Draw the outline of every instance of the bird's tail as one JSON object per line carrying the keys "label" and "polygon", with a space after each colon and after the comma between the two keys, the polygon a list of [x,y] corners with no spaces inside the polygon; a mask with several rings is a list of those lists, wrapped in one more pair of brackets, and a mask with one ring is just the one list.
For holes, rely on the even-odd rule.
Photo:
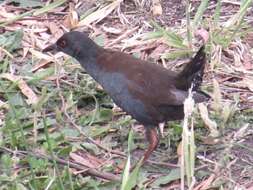
{"label": "bird's tail", "polygon": [[203,45],[196,54],[191,60],[185,67],[178,76],[182,81],[183,78],[186,84],[187,88],[190,88],[192,84],[193,86],[193,90],[198,90],[198,89],[202,82],[202,77],[203,77],[206,60],[205,47],[204,45]]}

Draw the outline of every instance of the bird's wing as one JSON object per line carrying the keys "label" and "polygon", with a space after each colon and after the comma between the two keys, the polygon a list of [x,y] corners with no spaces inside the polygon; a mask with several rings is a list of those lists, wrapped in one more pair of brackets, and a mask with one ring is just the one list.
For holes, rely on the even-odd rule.
{"label": "bird's wing", "polygon": [[[145,81],[138,80],[138,83],[134,83],[133,81],[130,82],[128,86],[130,93],[136,98],[148,103],[149,104],[155,106],[181,106],[183,105],[186,98],[188,97],[189,93],[188,91],[181,90],[174,87],[173,85],[169,84],[164,84],[162,80],[160,84],[159,82],[159,78],[156,82],[150,81]],[[191,94],[196,103],[207,101],[210,97],[200,91],[195,91]]]}
{"label": "bird's wing", "polygon": [[[181,106],[188,95],[188,92],[180,89],[176,88],[178,77],[177,79],[178,74],[172,71],[166,69],[161,66],[138,59],[124,53],[107,50],[103,49],[103,53],[99,57],[98,62],[101,63],[100,65],[103,70],[111,73],[115,72],[123,74],[128,82],[128,86],[127,87],[132,96],[142,101],[147,105],[151,105],[156,106],[162,105]],[[197,99],[202,99],[200,95],[196,95],[197,102],[201,102]]]}
{"label": "bird's wing", "polygon": [[[176,106],[182,106],[185,100],[189,94],[188,90],[177,89],[177,74],[154,64],[145,62],[144,61],[145,67],[135,65],[131,70],[129,67],[128,71],[132,70],[134,74],[128,73],[127,79],[129,79],[128,86],[130,93],[134,95],[135,97],[147,102],[155,106],[161,105]],[[193,94],[193,98],[195,101],[197,103],[205,101],[210,97],[200,91],[194,91]]]}
{"label": "bird's wing", "polygon": [[176,106],[183,105],[184,100],[188,95],[187,91],[180,90],[175,87],[175,79],[174,74],[172,75],[166,70],[160,68],[155,65],[154,66],[150,63],[146,63],[145,67],[141,67],[135,66],[132,71],[136,74],[128,75],[128,87],[131,94],[137,98],[147,102],[154,105],[171,105]]}

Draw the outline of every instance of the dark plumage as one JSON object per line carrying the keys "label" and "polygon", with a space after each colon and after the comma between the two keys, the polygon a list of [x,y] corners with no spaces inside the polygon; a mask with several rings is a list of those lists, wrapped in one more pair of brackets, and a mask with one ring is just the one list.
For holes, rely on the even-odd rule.
{"label": "dark plumage", "polygon": [[97,45],[83,33],[74,31],[65,34],[54,44],[43,50],[44,52],[52,50],[61,51],[77,59],[82,66],[104,89],[110,96],[117,105],[134,118],[145,126],[150,146],[144,156],[144,162],[156,147],[158,143],[158,138],[156,128],[159,124],[167,121],[183,119],[183,104],[188,95],[188,90],[193,84],[193,97],[196,103],[206,101],[209,97],[198,89],[202,81],[206,58],[203,45],[195,56],[186,66],[182,72],[178,73],[168,70],[156,64],[150,63],[133,57],[122,52],[114,51],[102,48]]}

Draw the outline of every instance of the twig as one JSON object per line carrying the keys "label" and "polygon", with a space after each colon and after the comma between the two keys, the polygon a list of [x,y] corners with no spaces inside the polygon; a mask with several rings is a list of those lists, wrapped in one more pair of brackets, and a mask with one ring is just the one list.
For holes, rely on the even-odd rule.
{"label": "twig", "polygon": [[241,2],[236,2],[228,0],[223,0],[222,3],[225,3],[239,6],[241,5]]}
{"label": "twig", "polygon": [[2,51],[3,52],[12,59],[14,58],[12,54],[2,47],[0,47],[0,53]]}
{"label": "twig", "polygon": [[[88,175],[93,176],[107,180],[112,181],[120,181],[120,179],[118,176],[105,172],[97,171],[99,170],[89,168],[79,164],[56,157],[55,156],[55,161],[60,164],[64,165],[68,165],[73,168],[80,170],[84,173]],[[5,147],[0,147],[0,150],[4,152],[7,152],[12,154],[21,155],[19,156],[29,155],[33,157],[44,159],[46,159],[50,161],[53,161],[52,158],[46,155],[40,153],[29,151],[23,151],[15,150],[15,151]]]}
{"label": "twig", "polygon": [[105,46],[105,48],[108,47],[110,47],[128,37],[128,35],[132,34],[134,32],[140,27],[138,26],[132,29],[128,30],[117,38]]}

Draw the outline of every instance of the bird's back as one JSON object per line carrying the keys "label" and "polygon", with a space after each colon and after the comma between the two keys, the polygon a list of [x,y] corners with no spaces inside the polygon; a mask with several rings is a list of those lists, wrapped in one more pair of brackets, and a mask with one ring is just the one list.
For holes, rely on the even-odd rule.
{"label": "bird's back", "polygon": [[[181,119],[183,116],[183,111],[182,109],[184,100],[188,95],[188,89],[179,89],[177,85],[180,79],[178,79],[178,74],[172,71],[166,69],[158,65],[137,59],[127,54],[103,49],[97,58],[96,62],[100,71],[100,76],[97,80],[109,94],[118,106],[122,107],[126,112],[142,123],[153,125],[166,120],[172,120]],[[204,98],[202,94],[196,94],[195,99],[199,102],[203,100]]]}

